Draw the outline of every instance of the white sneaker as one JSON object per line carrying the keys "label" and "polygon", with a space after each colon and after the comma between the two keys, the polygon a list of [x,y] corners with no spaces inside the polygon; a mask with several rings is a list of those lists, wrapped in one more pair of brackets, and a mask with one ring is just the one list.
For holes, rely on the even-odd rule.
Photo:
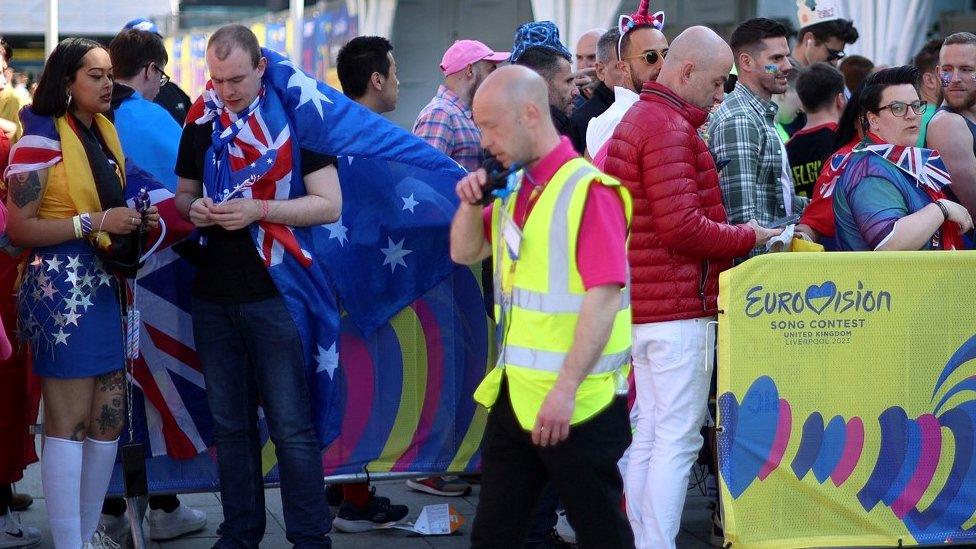
{"label": "white sneaker", "polygon": [[31,547],[38,545],[41,541],[41,533],[38,529],[22,525],[20,521],[19,516],[13,513],[9,513],[5,516],[0,517],[0,548]]}
{"label": "white sneaker", "polygon": [[558,536],[568,543],[575,544],[577,543],[576,535],[574,530],[568,520],[565,511],[558,511],[557,516],[557,522],[555,528]]}
{"label": "white sneaker", "polygon": [[100,528],[93,534],[91,539],[83,545],[83,549],[121,549],[121,546],[110,537]]}
{"label": "white sneaker", "polygon": [[103,532],[113,540],[119,540],[120,542],[130,536],[130,528],[127,516],[124,514],[117,516],[102,513],[100,519],[98,529]]}
{"label": "white sneaker", "polygon": [[181,503],[179,507],[170,513],[160,510],[149,510],[148,516],[149,536],[151,540],[168,540],[201,530],[206,526],[207,518],[205,513],[191,508]]}

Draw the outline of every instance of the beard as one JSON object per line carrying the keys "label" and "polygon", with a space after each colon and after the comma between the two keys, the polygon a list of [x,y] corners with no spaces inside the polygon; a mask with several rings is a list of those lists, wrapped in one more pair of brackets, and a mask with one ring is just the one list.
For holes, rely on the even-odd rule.
{"label": "beard", "polygon": [[945,102],[954,110],[967,110],[976,105],[976,90],[966,90],[960,98],[959,93],[961,90],[951,90],[945,89],[943,94]]}

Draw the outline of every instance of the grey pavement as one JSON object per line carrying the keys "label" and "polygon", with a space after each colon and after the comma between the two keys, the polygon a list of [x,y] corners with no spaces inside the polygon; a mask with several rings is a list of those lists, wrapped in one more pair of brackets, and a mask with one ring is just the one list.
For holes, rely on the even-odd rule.
{"label": "grey pavement", "polygon": [[[389,496],[394,503],[407,505],[410,509],[407,520],[415,520],[424,505],[450,503],[465,520],[458,534],[451,536],[419,537],[400,530],[380,530],[356,534],[332,533],[333,547],[338,549],[394,548],[401,549],[455,549],[469,546],[469,535],[478,500],[479,487],[475,486],[472,493],[466,497],[444,498],[417,492],[407,488],[402,480],[374,481],[378,495]],[[217,539],[216,530],[222,519],[219,496],[213,493],[181,494],[181,502],[207,513],[208,523],[204,530],[179,539],[161,543],[150,542],[151,549],[210,549]],[[696,488],[689,492],[677,545],[679,549],[708,549],[710,513],[705,499]],[[44,540],[40,547],[47,548],[53,547],[47,525],[45,507],[41,489],[39,463],[28,468],[24,480],[17,484],[17,491],[29,493],[35,497],[35,504],[20,516],[24,524],[38,528],[44,533]],[[267,526],[262,548],[282,548],[290,546],[285,537],[279,490],[269,488],[266,492]]]}

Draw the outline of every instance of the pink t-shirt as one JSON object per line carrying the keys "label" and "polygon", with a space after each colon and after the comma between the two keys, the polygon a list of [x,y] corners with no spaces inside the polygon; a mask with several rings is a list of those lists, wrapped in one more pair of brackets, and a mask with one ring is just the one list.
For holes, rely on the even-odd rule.
{"label": "pink t-shirt", "polygon": [[[603,285],[614,284],[623,287],[627,281],[627,258],[626,241],[627,229],[622,200],[616,190],[599,184],[590,185],[582,218],[576,253],[577,264],[586,290]],[[522,229],[535,203],[534,199],[530,202],[535,186],[544,187],[565,163],[578,157],[569,138],[563,137],[557,147],[538,162],[524,178],[516,198],[515,211],[515,223]],[[484,209],[483,215],[485,237],[491,242],[491,227],[492,205]]]}

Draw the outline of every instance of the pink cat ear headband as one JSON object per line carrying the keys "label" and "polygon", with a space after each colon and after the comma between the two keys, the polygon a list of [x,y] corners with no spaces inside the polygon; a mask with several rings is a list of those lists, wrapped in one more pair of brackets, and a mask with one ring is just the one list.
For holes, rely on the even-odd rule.
{"label": "pink cat ear headband", "polygon": [[637,28],[644,27],[651,27],[662,32],[665,20],[665,15],[663,11],[659,11],[649,16],[649,0],[641,0],[639,7],[633,14],[620,16],[618,24],[618,28],[621,35],[617,47],[618,59],[622,59],[621,45],[624,36],[631,31]]}

